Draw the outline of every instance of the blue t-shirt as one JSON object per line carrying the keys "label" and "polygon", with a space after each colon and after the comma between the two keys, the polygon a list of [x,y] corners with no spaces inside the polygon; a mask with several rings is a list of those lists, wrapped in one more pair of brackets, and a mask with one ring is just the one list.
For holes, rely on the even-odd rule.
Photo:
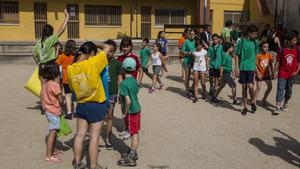
{"label": "blue t-shirt", "polygon": [[108,67],[107,65],[105,69],[103,69],[103,70],[100,75],[100,76],[102,80],[103,86],[105,93],[107,100],[106,98],[106,103],[109,108],[109,84],[108,86],[110,78],[109,75]]}
{"label": "blue t-shirt", "polygon": [[158,43],[161,45],[161,53],[164,55],[166,55],[167,51],[167,43],[168,43],[167,39],[164,38],[160,38]]}

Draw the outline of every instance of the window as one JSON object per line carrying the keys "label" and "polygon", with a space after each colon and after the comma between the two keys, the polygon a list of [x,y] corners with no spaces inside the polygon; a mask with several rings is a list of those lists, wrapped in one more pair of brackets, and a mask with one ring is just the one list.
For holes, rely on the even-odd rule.
{"label": "window", "polygon": [[155,9],[155,25],[159,25],[170,24],[185,24],[185,18],[186,14],[185,10],[181,9]]}
{"label": "window", "polygon": [[250,16],[248,11],[225,11],[224,14],[224,24],[225,26],[225,22],[228,20],[231,20],[234,24],[242,22],[249,22],[249,16]]}
{"label": "window", "polygon": [[0,1],[0,23],[5,24],[18,24],[19,22],[19,9],[18,2],[16,1]]}
{"label": "window", "polygon": [[94,5],[85,5],[85,24],[88,25],[92,25],[107,26],[105,25],[112,26],[121,26],[121,22],[122,8],[121,6],[112,6]]}

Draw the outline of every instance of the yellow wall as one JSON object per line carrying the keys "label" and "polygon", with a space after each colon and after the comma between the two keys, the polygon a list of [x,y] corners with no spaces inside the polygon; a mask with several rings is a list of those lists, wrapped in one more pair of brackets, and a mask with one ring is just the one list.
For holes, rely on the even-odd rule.
{"label": "yellow wall", "polygon": [[259,26],[260,30],[262,30],[267,23],[271,25],[273,25],[274,19],[274,17],[270,15],[266,16],[261,16],[257,7],[257,5],[255,1],[252,1],[250,0],[250,22],[253,22],[260,23]]}

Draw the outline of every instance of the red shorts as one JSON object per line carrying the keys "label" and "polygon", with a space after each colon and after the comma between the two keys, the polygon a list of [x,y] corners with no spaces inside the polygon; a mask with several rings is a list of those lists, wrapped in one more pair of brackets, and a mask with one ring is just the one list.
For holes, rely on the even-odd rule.
{"label": "red shorts", "polygon": [[127,115],[124,119],[126,126],[128,130],[131,135],[138,134],[140,129],[141,117],[141,113],[139,112],[140,113],[131,114],[127,114]]}

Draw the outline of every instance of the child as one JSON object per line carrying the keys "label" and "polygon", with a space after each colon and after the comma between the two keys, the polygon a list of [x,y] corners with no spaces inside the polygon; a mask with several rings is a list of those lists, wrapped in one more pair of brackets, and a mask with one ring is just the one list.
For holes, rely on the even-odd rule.
{"label": "child", "polygon": [[123,64],[123,68],[125,72],[125,79],[121,82],[120,87],[120,93],[121,99],[122,111],[125,116],[125,122],[131,136],[131,146],[129,152],[124,155],[121,158],[118,162],[118,165],[125,167],[128,166],[136,166],[136,161],[138,158],[137,154],[137,150],[139,143],[139,134],[141,119],[141,107],[138,100],[138,96],[137,95],[139,90],[137,81],[135,79],[132,75],[132,71],[136,71],[136,63],[134,59],[129,57],[124,60]]}
{"label": "child", "polygon": [[220,71],[221,62],[223,50],[223,48],[222,44],[219,43],[219,39],[217,34],[213,34],[212,36],[213,44],[208,48],[209,66],[209,72],[210,90],[209,92],[211,96],[215,91],[218,85],[219,85]]}
{"label": "child", "polygon": [[149,72],[148,68],[150,64],[151,60],[150,61],[151,52],[149,46],[148,48],[149,40],[148,38],[144,38],[142,44],[142,49],[140,51],[140,57],[142,69],[142,72],[140,76],[139,82],[139,86],[141,87],[141,83],[143,78],[144,73],[145,74],[151,79],[152,79],[152,74],[150,73]]}
{"label": "child", "polygon": [[[140,62],[138,58],[135,54],[132,53],[133,48],[133,44],[131,38],[129,37],[123,37],[120,44],[120,51],[124,52],[122,53],[124,54],[120,56],[117,58],[118,62],[119,60],[122,64],[124,60],[129,57],[134,59],[136,62],[136,66],[134,71],[131,71],[132,75],[136,80],[140,79],[140,75],[142,74],[142,71]],[[120,133],[120,136],[123,136],[124,141],[125,140],[129,138],[130,138],[130,134],[127,131],[127,129],[125,125],[125,130]],[[124,74],[122,75],[124,76]],[[124,77],[122,78],[124,79]]]}
{"label": "child", "polygon": [[192,28],[185,28],[181,38],[180,38],[178,43],[179,55],[179,60],[182,68],[182,72],[181,79],[183,81],[185,81],[185,70],[183,64],[183,60],[184,56],[181,50],[183,45],[185,41],[188,37],[189,33],[191,29]]}
{"label": "child", "polygon": [[67,67],[72,64],[74,60],[74,56],[76,49],[76,42],[73,40],[68,40],[66,43],[66,45],[64,51],[61,55],[59,55],[56,61],[57,64],[62,66],[62,76],[63,86],[65,94],[66,104],[67,109],[67,113],[65,117],[67,119],[72,119],[73,115],[71,106],[72,104],[71,95],[72,97],[72,92],[70,89],[68,80]]}
{"label": "child", "polygon": [[275,78],[274,77],[273,66],[273,58],[271,54],[269,52],[269,46],[268,42],[264,41],[266,42],[262,42],[260,46],[261,50],[261,53],[257,55],[256,60],[256,79],[257,83],[255,93],[255,102],[256,102],[259,92],[261,88],[262,81],[266,81],[265,82],[267,85],[267,89],[262,100],[262,101],[266,107],[267,105],[267,98],[269,95],[272,89],[272,84],[271,79]]}
{"label": "child", "polygon": [[251,99],[251,107],[252,113],[255,113],[256,109],[254,87],[254,75],[256,68],[256,55],[258,54],[259,48],[258,41],[256,40],[258,29],[255,25],[249,25],[247,28],[247,36],[238,41],[236,52],[235,63],[235,69],[236,76],[239,76],[239,81],[242,85],[242,89],[243,101],[244,108],[241,113],[242,115],[246,115],[248,111],[247,106],[247,89],[249,89],[249,91]]}
{"label": "child", "polygon": [[[75,160],[74,169],[82,169],[87,166],[81,162],[82,158],[83,142],[88,131],[90,136],[89,145],[89,151],[90,169],[101,168],[100,166],[97,166],[97,162],[99,147],[99,137],[103,121],[107,113],[107,108],[106,100],[107,100],[102,82],[102,81],[99,75],[106,67],[108,63],[106,56],[110,49],[109,45],[102,44],[97,46],[92,42],[89,41],[83,44],[78,50],[75,55],[76,62],[69,66],[68,65],[69,84],[71,89],[75,92],[78,104],[76,108],[77,120],[77,129],[74,144],[74,156]],[[103,50],[97,54],[97,47]]]}
{"label": "child", "polygon": [[49,163],[54,163],[61,162],[61,158],[57,157],[58,153],[57,152],[55,153],[56,148],[55,148],[57,136],[57,132],[59,131],[60,127],[60,121],[61,109],[60,105],[63,101],[60,86],[59,72],[59,68],[57,64],[53,61],[49,62],[48,62],[44,65],[43,72],[40,72],[42,76],[43,80],[42,84],[41,95],[42,106],[45,111],[45,113],[49,123],[49,133],[47,137],[47,149],[46,147],[47,156],[44,160]]}
{"label": "child", "polygon": [[151,55],[152,60],[153,70],[152,86],[149,90],[150,95],[151,94],[154,93],[156,85],[156,81],[158,81],[159,85],[159,90],[161,90],[162,89],[164,85],[161,80],[160,81],[159,74],[160,72],[162,67],[164,67],[164,63],[162,62],[163,58],[163,56],[159,51],[159,45],[158,43],[154,43],[152,48],[153,52]]}
{"label": "child", "polygon": [[196,103],[198,100],[198,89],[199,73],[200,75],[201,82],[202,88],[202,99],[205,99],[206,97],[206,86],[205,84],[208,65],[208,61],[207,52],[203,47],[203,43],[202,39],[197,39],[196,42],[197,51],[193,52],[194,60],[195,60],[193,68],[194,76],[194,90],[195,96],[193,100],[193,103]]}
{"label": "child", "polygon": [[108,63],[109,81],[108,79],[109,85],[109,106],[108,113],[106,117],[107,127],[107,138],[105,142],[106,146],[106,149],[111,150],[112,148],[111,140],[113,121],[113,116],[115,105],[117,101],[118,95],[118,86],[120,82],[121,80],[122,82],[122,63],[120,62],[116,59],[114,57],[117,47],[116,43],[112,40],[108,40],[103,43],[110,46],[110,49],[107,55]]}
{"label": "child", "polygon": [[160,51],[163,56],[163,58],[162,62],[163,62],[165,66],[164,67],[161,71],[162,77],[163,75],[165,70],[167,73],[166,61],[167,63],[168,57],[167,53],[168,51],[168,41],[165,37],[165,32],[163,31],[159,31],[156,42],[160,44],[161,48],[160,46]]}
{"label": "child", "polygon": [[196,32],[195,30],[191,30],[189,33],[189,38],[185,40],[185,41],[183,45],[181,50],[183,55],[184,55],[183,63],[185,70],[185,88],[187,97],[190,98],[192,94],[191,93],[189,90],[189,84],[191,71],[193,64],[193,58],[192,53],[196,50],[195,43],[195,38]]}
{"label": "child", "polygon": [[227,83],[232,90],[232,92],[233,104],[237,104],[236,93],[236,84],[233,78],[234,75],[232,75],[232,57],[234,49],[232,44],[228,42],[226,42],[223,46],[223,50],[224,52],[222,58],[221,66],[220,70],[221,82],[221,86],[217,88],[217,89],[214,93],[212,98],[212,102],[217,103],[220,101],[216,98]]}
{"label": "child", "polygon": [[291,97],[292,93],[292,89],[295,77],[299,72],[300,68],[299,64],[300,58],[300,49],[296,47],[297,41],[297,36],[293,33],[289,33],[286,38],[287,44],[286,48],[281,48],[278,52],[276,62],[275,70],[279,69],[278,74],[277,92],[276,95],[276,108],[273,113],[276,115],[280,114],[282,111],[286,111],[287,109],[288,102]]}

